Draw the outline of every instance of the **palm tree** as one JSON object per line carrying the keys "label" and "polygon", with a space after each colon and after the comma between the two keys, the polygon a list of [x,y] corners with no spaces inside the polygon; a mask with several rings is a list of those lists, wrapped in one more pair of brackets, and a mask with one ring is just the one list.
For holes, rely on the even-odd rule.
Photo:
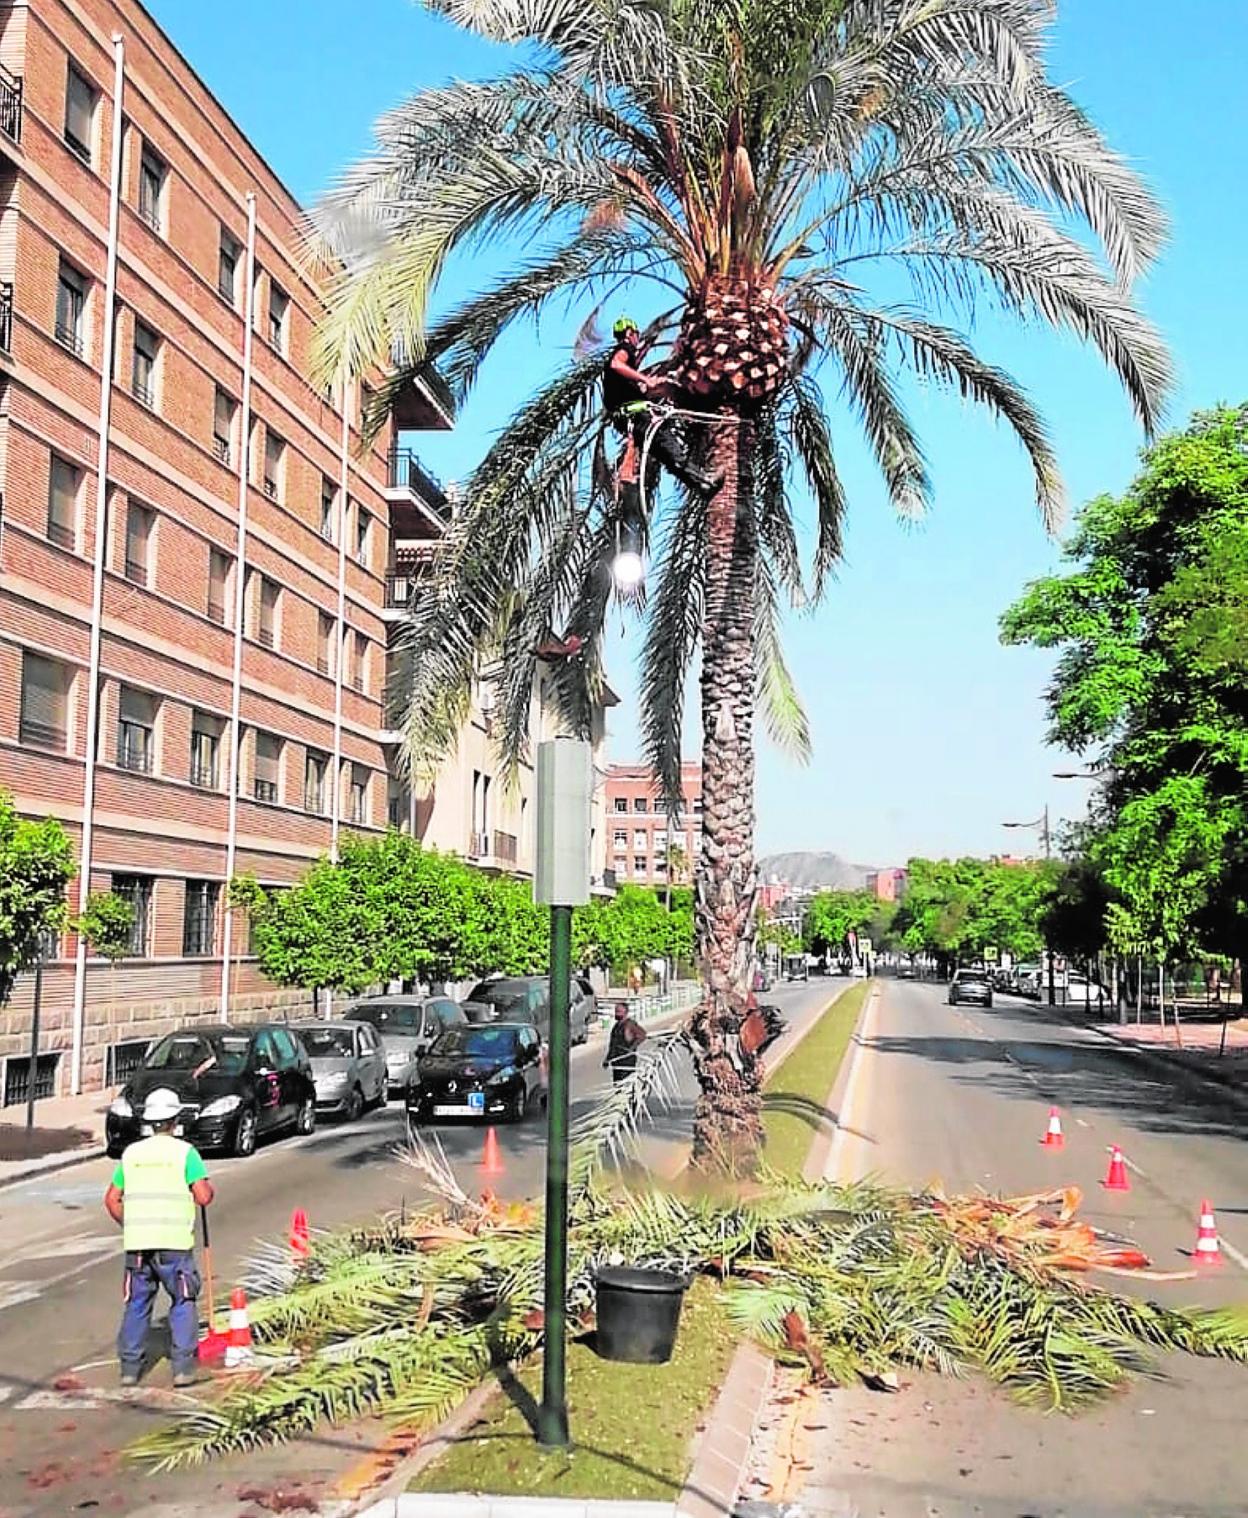
{"label": "palm tree", "polygon": [[[621,512],[606,465],[595,316],[647,285],[666,301],[647,335],[674,341],[670,370],[683,387],[706,467],[724,481],[713,497],[650,501],[641,689],[643,738],[671,805],[678,797],[683,684],[699,649],[704,807],[695,910],[706,999],[693,1018],[702,1093],[695,1118],[697,1154],[706,1162],[749,1165],[760,1141],[759,1069],[739,1044],[755,926],[754,735],[756,709],[776,739],[806,754],[808,727],[778,646],[780,607],[819,601],[839,554],[845,502],[819,379],[832,378],[858,418],[898,512],[913,516],[930,502],[930,477],[897,383],[904,369],[988,408],[1014,432],[1030,460],[1043,521],[1059,519],[1062,485],[1042,420],[1010,375],[981,358],[959,329],[987,299],[1022,320],[1071,331],[1092,344],[1120,379],[1146,431],[1156,423],[1170,377],[1165,348],[1128,293],[1161,246],[1164,218],[1137,177],[1045,71],[1043,51],[1055,7],[1051,0],[425,0],[429,7],[486,39],[522,46],[523,63],[494,79],[424,91],[380,120],[375,152],[347,174],[317,216],[318,250],[339,260],[320,337],[324,373],[359,372],[407,355],[375,402],[377,419],[415,370],[435,362],[456,400],[465,397],[504,331],[558,302],[592,307],[574,357],[515,413],[471,477],[437,573],[403,640],[408,760],[426,767],[453,745],[474,677],[487,664],[498,679],[501,751],[514,758],[524,747],[537,648],[555,629],[584,638],[584,657],[556,671],[554,689],[573,730],[587,730]],[[540,250],[477,296],[430,321],[430,300],[447,261],[504,235]],[[813,497],[813,553],[804,565],[794,514],[794,475]],[[910,281],[912,303],[895,300],[899,274]]]}

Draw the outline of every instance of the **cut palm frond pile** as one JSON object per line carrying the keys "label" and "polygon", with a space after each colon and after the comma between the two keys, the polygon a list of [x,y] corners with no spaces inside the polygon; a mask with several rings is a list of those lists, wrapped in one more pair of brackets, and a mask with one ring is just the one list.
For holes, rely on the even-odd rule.
{"label": "cut palm frond pile", "polygon": [[[728,1313],[741,1330],[826,1381],[889,1377],[900,1367],[931,1367],[949,1375],[974,1368],[1037,1408],[1071,1410],[1105,1395],[1133,1372],[1152,1373],[1151,1352],[1175,1350],[1248,1362],[1248,1315],[1174,1310],[1091,1286],[1086,1272],[1148,1265],[1132,1245],[1076,1221],[1077,1191],[1013,1199],[911,1194],[867,1184],[807,1186],[767,1173],[745,1190],[691,1194],[623,1186],[591,1175],[574,1192],[569,1242],[569,1304],[575,1331],[590,1327],[596,1267],[622,1263],[704,1273],[719,1279]],[[252,1375],[229,1381],[218,1401],[186,1412],[135,1447],[135,1455],[164,1469],[296,1436],[318,1424],[378,1413],[415,1430],[436,1424],[503,1360],[521,1359],[539,1347],[542,1329],[542,1219],[532,1205],[468,1200],[457,1187],[420,1213],[321,1237],[288,1282],[261,1267],[252,1279],[274,1288],[254,1306],[254,1332],[271,1361]],[[424,1150],[410,1158],[429,1181],[445,1168],[436,1153]]]}

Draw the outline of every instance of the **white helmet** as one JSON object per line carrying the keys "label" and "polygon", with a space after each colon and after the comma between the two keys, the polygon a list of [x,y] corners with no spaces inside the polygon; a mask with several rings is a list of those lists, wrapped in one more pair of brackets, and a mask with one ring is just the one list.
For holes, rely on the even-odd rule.
{"label": "white helmet", "polygon": [[146,1121],[154,1123],[170,1122],[178,1117],[182,1108],[182,1099],[170,1088],[158,1088],[149,1093],[143,1107],[143,1117]]}

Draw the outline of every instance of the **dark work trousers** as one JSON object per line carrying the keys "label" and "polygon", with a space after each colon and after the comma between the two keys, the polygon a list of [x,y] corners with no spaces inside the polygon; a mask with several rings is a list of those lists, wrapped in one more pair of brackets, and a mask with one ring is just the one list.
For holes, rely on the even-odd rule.
{"label": "dark work trousers", "polygon": [[[678,420],[667,420],[651,434],[649,448],[646,453],[647,466],[652,478],[646,482],[648,490],[654,487],[653,474],[656,466],[662,466],[675,478],[694,489],[701,488],[701,480],[691,477],[689,470],[695,467],[690,460],[688,442]],[[638,469],[641,463],[641,453],[651,426],[652,414],[648,407],[629,414],[617,413],[613,420],[614,427],[622,436],[631,432],[638,454]]]}
{"label": "dark work trousers", "polygon": [[163,1287],[170,1299],[169,1320],[172,1368],[175,1375],[194,1370],[198,1344],[198,1316],[196,1302],[200,1287],[200,1278],[193,1251],[161,1250],[125,1254],[124,1294],[125,1306],[117,1342],[119,1359],[123,1373],[137,1374],[142,1367],[149,1328],[158,1290]]}

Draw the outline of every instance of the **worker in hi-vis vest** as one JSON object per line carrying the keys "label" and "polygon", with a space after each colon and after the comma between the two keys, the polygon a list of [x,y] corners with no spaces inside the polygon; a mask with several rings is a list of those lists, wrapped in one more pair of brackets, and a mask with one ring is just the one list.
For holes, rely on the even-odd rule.
{"label": "worker in hi-vis vest", "polygon": [[174,1091],[162,1088],[148,1094],[142,1113],[153,1134],[126,1147],[103,1201],[107,1212],[122,1227],[125,1256],[124,1312],[117,1340],[122,1386],[137,1385],[142,1371],[148,1332],[158,1290],[162,1285],[170,1298],[169,1323],[174,1386],[186,1386],[193,1382],[198,1340],[197,1298],[201,1282],[193,1253],[196,1206],[207,1207],[215,1195],[198,1150],[174,1135],[183,1102]]}

